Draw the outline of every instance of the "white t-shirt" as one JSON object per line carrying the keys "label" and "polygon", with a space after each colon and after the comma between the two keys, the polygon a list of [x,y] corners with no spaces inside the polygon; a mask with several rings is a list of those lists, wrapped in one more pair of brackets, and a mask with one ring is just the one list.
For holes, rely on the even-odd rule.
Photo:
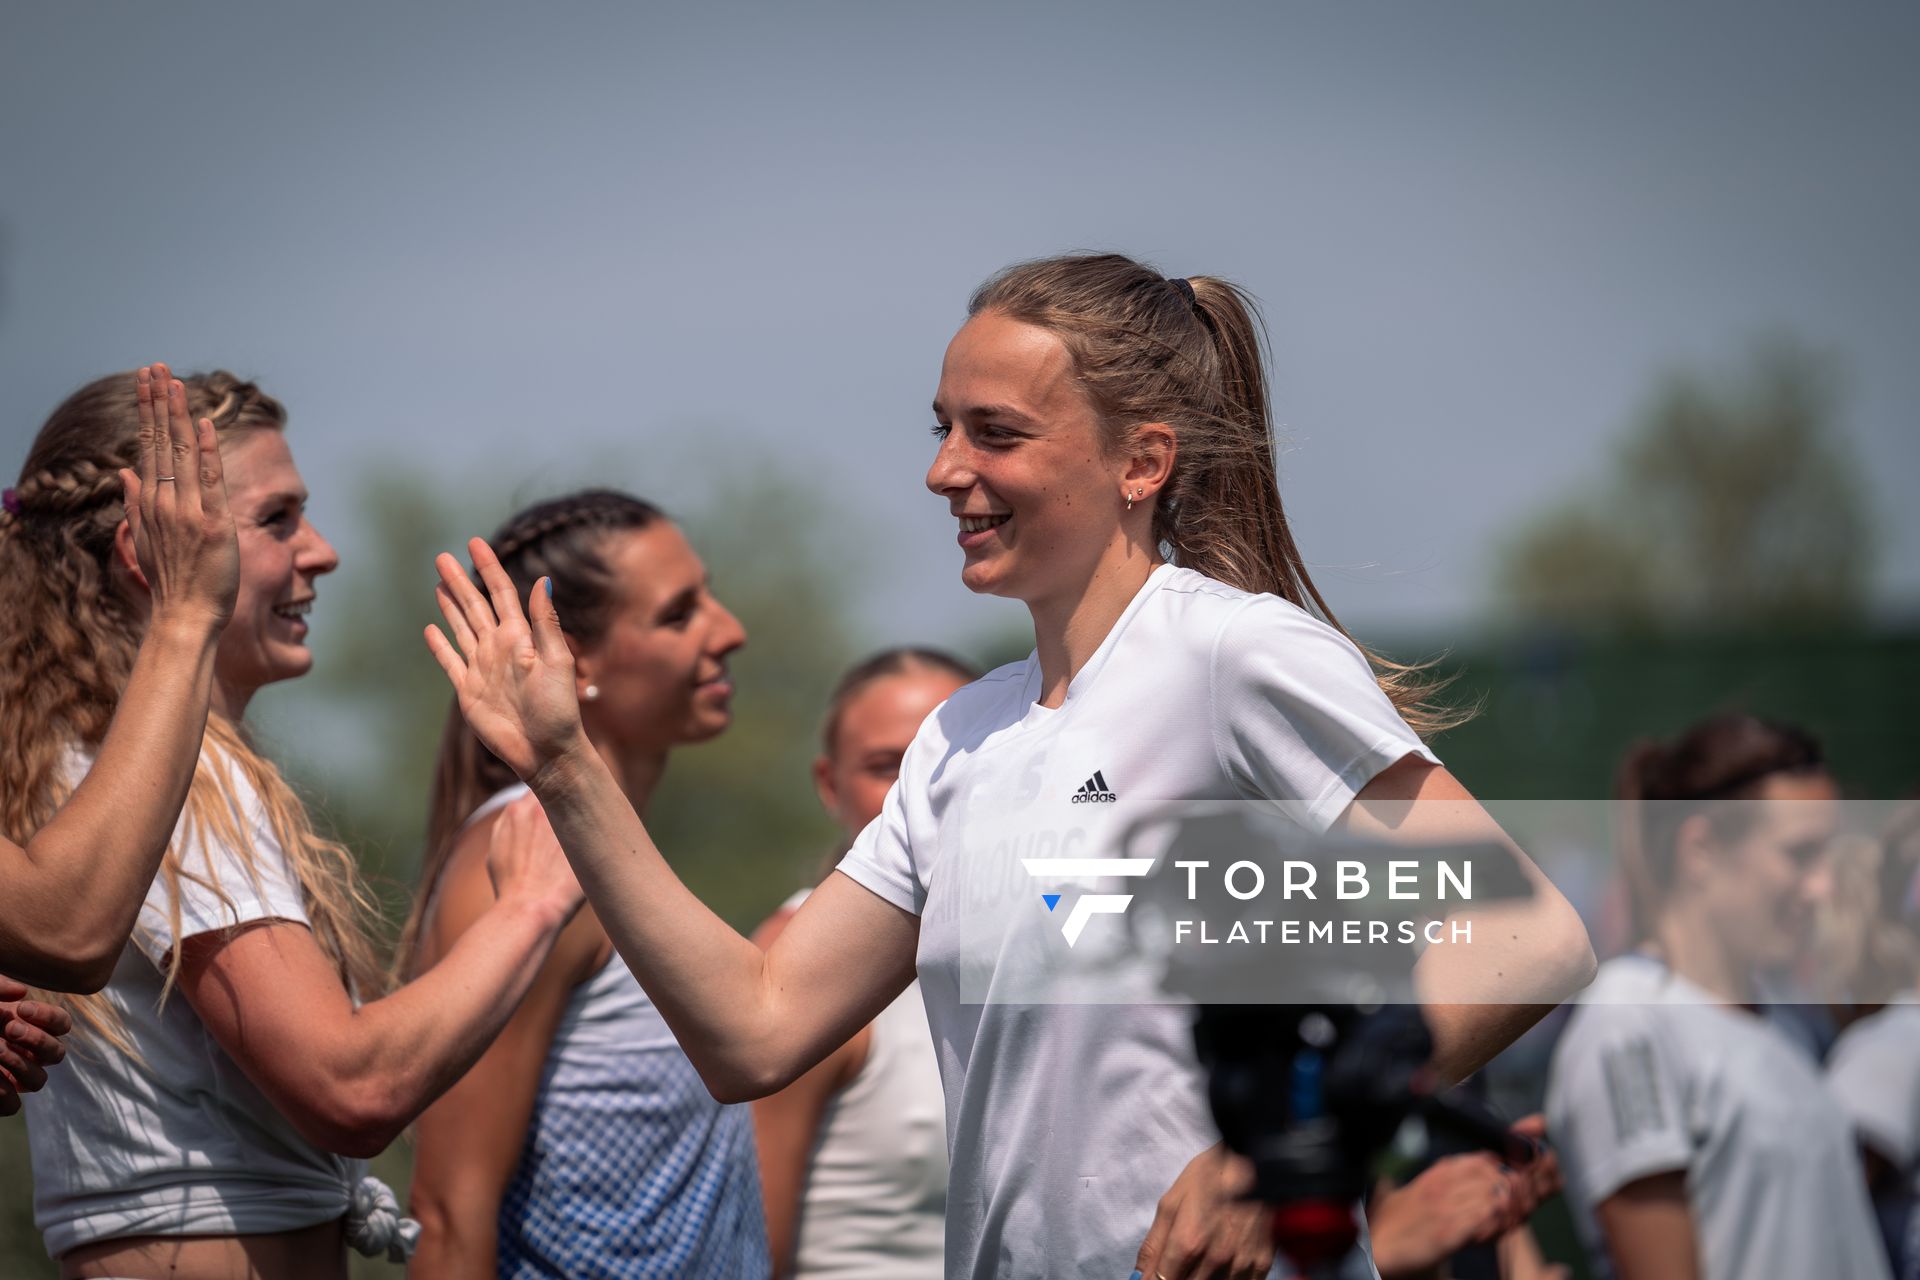
{"label": "white t-shirt", "polygon": [[1837,1040],[1827,1063],[1828,1082],[1837,1101],[1852,1121],[1860,1137],[1899,1171],[1920,1175],[1920,996],[1910,993],[1848,1027]]}
{"label": "white t-shirt", "polygon": [[[1007,665],[957,692],[923,722],[880,815],[858,839],[839,869],[881,897],[921,916],[917,968],[943,1080],[951,1165],[945,1247],[949,1277],[1126,1277],[1161,1197],[1193,1157],[1217,1141],[1193,1044],[1191,1009],[1161,1003],[1037,1004],[992,1001],[1021,988],[1020,949],[1034,938],[1008,921],[1052,923],[1021,857],[1112,857],[1128,823],[1173,801],[1259,799],[1293,802],[1324,829],[1372,777],[1410,753],[1433,758],[1394,711],[1359,651],[1336,631],[1276,597],[1250,595],[1183,568],[1158,567],[1054,709],[1041,708],[1038,660]],[[1079,945],[1099,944],[1119,922],[1095,917]]]}
{"label": "white t-shirt", "polygon": [[1724,1004],[1650,957],[1630,954],[1603,964],[1556,1046],[1545,1100],[1549,1133],[1562,1159],[1568,1200],[1599,1277],[1613,1274],[1595,1214],[1598,1205],[1626,1185],[1654,1174],[1684,1171],[1702,1274],[1708,1280],[1745,1280],[1759,1276],[1818,1276],[1832,1280],[1886,1280],[1888,1269],[1847,1117],[1824,1088],[1818,1067],[1761,1016]]}
{"label": "white t-shirt", "polygon": [[[138,1235],[232,1235],[297,1230],[343,1217],[364,1164],[322,1151],[307,1142],[225,1054],[176,989],[161,1006],[163,959],[177,941],[168,919],[169,894],[163,878],[156,878],[103,997],[118,1013],[140,1061],[76,1032],[65,1064],[50,1073],[44,1092],[27,1114],[35,1188],[35,1218],[52,1257],[93,1242]],[[176,831],[175,848],[181,849],[180,940],[252,920],[275,919],[306,925],[302,895],[253,789],[237,769],[230,771],[241,829],[251,833],[256,876],[250,876],[235,850],[188,837],[185,816]],[[229,905],[191,876],[217,883],[231,901]],[[82,755],[78,774],[92,763]]]}
{"label": "white t-shirt", "polygon": [[1902,1280],[1920,1276],[1920,1197],[1920,993],[1909,992],[1847,1028],[1839,1037],[1827,1062],[1827,1080],[1836,1100],[1852,1121],[1857,1137],[1893,1166],[1905,1179],[1905,1192],[1882,1190],[1877,1206],[1890,1244],[1900,1262]]}

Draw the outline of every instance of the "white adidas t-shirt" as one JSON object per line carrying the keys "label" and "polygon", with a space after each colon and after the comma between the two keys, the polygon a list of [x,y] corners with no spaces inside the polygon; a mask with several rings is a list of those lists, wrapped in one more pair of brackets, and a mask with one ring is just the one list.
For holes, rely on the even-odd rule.
{"label": "white adidas t-shirt", "polygon": [[[294,1230],[341,1218],[365,1164],[322,1151],[305,1140],[223,1051],[177,989],[161,1004],[164,958],[178,940],[263,918],[307,924],[302,895],[256,794],[238,770],[233,771],[236,814],[252,842],[255,875],[249,875],[236,850],[187,837],[188,820],[183,816],[174,846],[182,850],[178,938],[168,921],[170,896],[162,878],[150,887],[133,936],[102,995],[120,1017],[140,1060],[75,1031],[66,1063],[50,1073],[44,1091],[26,1111],[34,1179],[34,1216],[51,1256],[94,1242],[140,1235],[236,1235]],[[83,776],[91,761],[78,756],[74,773]],[[218,884],[229,904],[197,880]]]}
{"label": "white adidas t-shirt", "polygon": [[1612,1275],[1594,1209],[1623,1186],[1655,1174],[1684,1171],[1703,1277],[1709,1280],[1818,1276],[1832,1280],[1886,1280],[1888,1269],[1847,1117],[1825,1090],[1818,1066],[1761,1016],[1722,1003],[1650,957],[1630,954],[1604,963],[1556,1045],[1545,1102],[1549,1134],[1561,1156],[1569,1203],[1599,1277]]}
{"label": "white adidas t-shirt", "polygon": [[[949,1277],[1127,1277],[1159,1200],[1192,1158],[1217,1140],[1192,1042],[1192,1010],[1160,1003],[1044,1004],[991,1002],[1023,988],[1022,948],[1058,934],[1008,926],[1009,922],[1053,924],[1022,857],[1117,857],[1119,833],[1133,820],[1175,800],[1265,799],[1293,802],[1316,828],[1326,828],[1370,779],[1410,753],[1433,759],[1382,694],[1362,654],[1339,633],[1277,597],[1250,595],[1186,569],[1158,567],[1054,709],[1041,708],[1038,660],[1007,665],[957,692],[924,721],[880,816],[858,839],[839,869],[878,895],[921,916],[917,967],[943,1079],[951,1160],[946,1243]],[[1120,921],[1094,918],[1078,945],[1098,945]]]}

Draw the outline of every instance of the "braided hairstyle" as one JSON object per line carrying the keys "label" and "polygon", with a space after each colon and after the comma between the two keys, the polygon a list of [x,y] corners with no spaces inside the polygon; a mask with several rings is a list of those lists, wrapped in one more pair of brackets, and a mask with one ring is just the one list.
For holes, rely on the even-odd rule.
{"label": "braided hairstyle", "polygon": [[[135,375],[131,371],[102,377],[73,393],[48,418],[33,442],[7,511],[0,512],[0,580],[9,584],[9,600],[0,617],[0,806],[0,830],[22,844],[50,819],[74,786],[72,751],[97,752],[132,669],[144,630],[144,611],[116,562],[115,534],[126,515],[118,469],[136,466],[139,424]],[[241,725],[214,713],[185,808],[183,831],[233,848],[251,868],[253,849],[237,807],[234,770],[247,780],[263,803],[273,832],[299,882],[316,938],[349,984],[371,998],[382,976],[369,935],[375,908],[346,849],[317,835],[304,807],[272,763],[258,753]],[[223,370],[182,377],[192,418],[211,418],[223,448],[254,432],[285,428],[284,406],[253,384]],[[70,1009],[82,1025],[129,1050],[119,1020],[101,996],[47,996]],[[173,926],[179,928],[177,892],[182,872],[177,837],[162,861],[159,878],[175,891]],[[168,989],[181,962],[177,950],[169,959]]]}
{"label": "braided hairstyle", "polygon": [[[590,646],[603,637],[619,606],[616,575],[605,555],[616,534],[641,531],[666,518],[657,506],[630,495],[607,489],[587,489],[539,503],[511,516],[488,541],[523,601],[543,576],[552,582],[552,598],[566,634],[582,646]],[[490,752],[468,728],[455,699],[450,705],[437,755],[432,786],[426,848],[419,889],[398,950],[401,964],[409,964],[429,900],[457,837],[470,815],[490,796],[518,780],[510,768]]]}

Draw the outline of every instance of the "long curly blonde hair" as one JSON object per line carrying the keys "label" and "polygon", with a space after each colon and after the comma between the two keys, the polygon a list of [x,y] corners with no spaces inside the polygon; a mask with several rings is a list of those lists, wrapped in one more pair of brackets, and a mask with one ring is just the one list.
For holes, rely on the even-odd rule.
{"label": "long curly blonde hair", "polygon": [[[97,752],[131,671],[142,636],[142,612],[112,573],[115,533],[125,514],[118,468],[135,466],[138,426],[135,377],[130,371],[101,378],[76,391],[52,413],[33,442],[7,511],[0,512],[0,580],[8,583],[9,606],[0,612],[0,747],[0,829],[22,844],[52,817],[75,785],[73,752]],[[255,874],[250,822],[237,803],[236,774],[251,786],[298,882],[314,936],[351,990],[364,997],[378,995],[384,981],[375,938],[379,910],[348,850],[317,832],[305,807],[273,763],[259,753],[243,725],[213,714],[179,829],[158,872],[172,892],[171,928],[178,937],[180,880],[187,878],[226,898],[225,889],[181,868],[180,853],[194,839],[226,846]],[[212,419],[223,447],[256,431],[285,429],[286,410],[256,386],[222,370],[183,377],[191,415]],[[124,1051],[135,1051],[105,996],[43,995],[69,1009],[79,1023]],[[181,958],[177,948],[167,958],[163,998],[178,976]]]}

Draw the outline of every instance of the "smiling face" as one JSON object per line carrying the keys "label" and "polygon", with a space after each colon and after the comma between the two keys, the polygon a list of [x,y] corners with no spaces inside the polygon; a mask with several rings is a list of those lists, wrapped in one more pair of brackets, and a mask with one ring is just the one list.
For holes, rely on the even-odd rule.
{"label": "smiling face", "polygon": [[898,776],[901,760],[927,715],[967,682],[951,671],[917,666],[872,680],[845,702],[835,720],[829,754],[816,758],[813,777],[822,803],[850,840],[879,815],[887,793]]}
{"label": "smiling face", "polygon": [[1827,774],[1783,774],[1768,776],[1751,804],[1752,816],[1745,829],[1697,862],[1700,887],[1711,927],[1729,954],[1748,970],[1778,969],[1798,957],[1807,941],[1815,910],[1828,890],[1827,851],[1836,829],[1838,788]]}
{"label": "smiling face", "polygon": [[267,684],[304,675],[314,662],[306,641],[316,579],[338,567],[337,553],[305,516],[308,493],[281,430],[257,429],[221,446],[221,460],[238,538],[240,561],[239,589],[233,617],[221,635],[215,658],[215,676],[227,714],[237,715],[254,692]]}
{"label": "smiling face", "polygon": [[987,310],[969,319],[949,345],[934,406],[940,448],[925,481],[929,489],[947,500],[964,556],[962,579],[970,590],[1041,604],[1082,589],[1103,561],[1124,545],[1122,491],[1131,468],[1128,458],[1107,456],[1095,406],[1075,383],[1071,355],[1056,334]]}
{"label": "smiling face", "polygon": [[[742,625],[711,593],[706,568],[678,528],[661,519],[643,529],[611,534],[603,554],[620,597],[604,633],[593,644],[580,646],[575,660],[584,722],[591,738],[621,748],[660,753],[678,744],[701,741],[721,733],[730,722],[733,687],[727,675],[726,658],[746,642]],[[597,693],[590,701],[583,696],[589,684]]]}

